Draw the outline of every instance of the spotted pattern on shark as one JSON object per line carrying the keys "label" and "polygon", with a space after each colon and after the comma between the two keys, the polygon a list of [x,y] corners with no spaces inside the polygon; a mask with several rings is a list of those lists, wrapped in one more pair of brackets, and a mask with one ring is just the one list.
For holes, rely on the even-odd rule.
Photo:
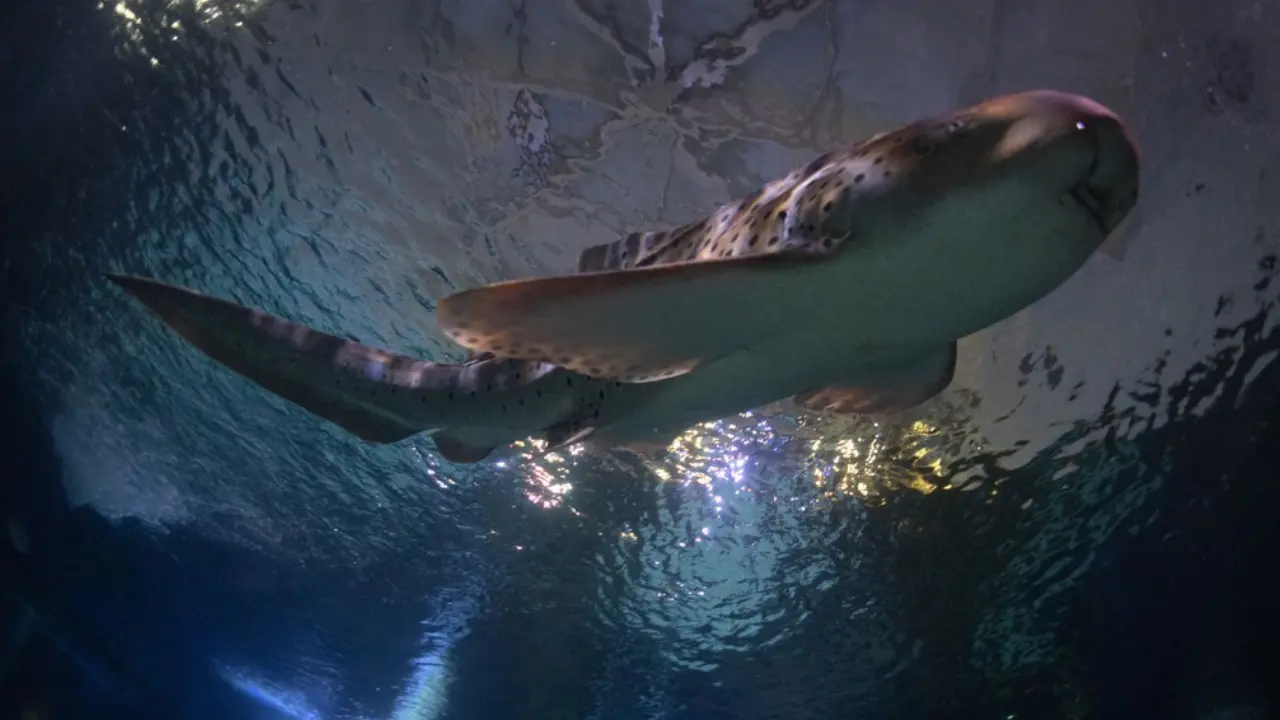
{"label": "spotted pattern on shark", "polygon": [[854,193],[861,188],[892,178],[894,169],[885,163],[885,154],[871,154],[866,147],[860,146],[820,156],[807,166],[767,184],[754,193],[724,205],[709,216],[674,229],[631,233],[620,240],[587,248],[580,256],[578,272],[591,272],[657,266],[671,263],[789,252],[829,252],[848,239],[854,231]]}

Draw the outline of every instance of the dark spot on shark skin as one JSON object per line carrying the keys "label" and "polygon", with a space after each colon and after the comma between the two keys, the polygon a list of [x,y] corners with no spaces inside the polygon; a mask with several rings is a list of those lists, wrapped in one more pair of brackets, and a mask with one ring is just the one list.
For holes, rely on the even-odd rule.
{"label": "dark spot on shark skin", "polygon": [[773,235],[768,242],[768,247],[775,247],[779,243],[780,239],[777,235]]}
{"label": "dark spot on shark skin", "polygon": [[854,180],[855,184],[859,184],[863,182],[865,178],[865,173],[856,173]]}

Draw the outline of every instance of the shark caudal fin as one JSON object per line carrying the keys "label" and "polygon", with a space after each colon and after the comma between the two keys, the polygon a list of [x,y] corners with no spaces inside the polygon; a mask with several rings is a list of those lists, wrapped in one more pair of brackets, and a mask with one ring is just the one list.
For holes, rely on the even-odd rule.
{"label": "shark caudal fin", "polygon": [[[418,433],[439,430],[455,419],[459,409],[455,403],[469,366],[425,362],[346,340],[258,311],[186,289],[139,277],[109,274],[108,278],[142,303],[201,352],[263,388],[339,426],[369,443],[392,443]],[[458,458],[467,463],[481,459],[482,448],[463,447]]]}

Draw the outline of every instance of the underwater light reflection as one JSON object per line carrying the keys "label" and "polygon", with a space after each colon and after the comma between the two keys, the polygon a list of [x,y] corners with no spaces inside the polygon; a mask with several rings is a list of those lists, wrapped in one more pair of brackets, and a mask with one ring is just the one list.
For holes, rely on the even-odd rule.
{"label": "underwater light reflection", "polygon": [[293,720],[324,720],[322,715],[309,702],[305,694],[299,690],[285,688],[256,676],[247,670],[219,664],[217,669],[218,675],[237,691],[243,695],[254,700],[263,707]]}

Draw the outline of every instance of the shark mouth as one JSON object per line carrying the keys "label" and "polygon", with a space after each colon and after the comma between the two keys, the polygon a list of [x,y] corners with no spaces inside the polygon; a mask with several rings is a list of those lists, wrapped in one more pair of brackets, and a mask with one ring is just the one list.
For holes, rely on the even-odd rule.
{"label": "shark mouth", "polygon": [[1111,229],[1104,214],[1104,204],[1097,191],[1085,183],[1081,183],[1073,188],[1069,193],[1070,197],[1093,219],[1095,223],[1104,234],[1109,233]]}

